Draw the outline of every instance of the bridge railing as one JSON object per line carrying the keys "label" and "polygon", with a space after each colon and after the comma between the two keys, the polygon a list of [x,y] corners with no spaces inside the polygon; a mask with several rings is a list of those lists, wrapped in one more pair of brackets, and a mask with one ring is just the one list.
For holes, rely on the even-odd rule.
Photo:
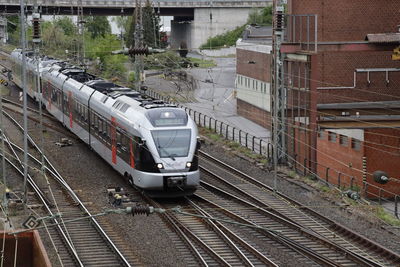
{"label": "bridge railing", "polygon": [[[160,6],[164,7],[173,6],[181,7],[182,5],[185,6],[202,7],[235,6],[251,7],[255,6],[261,7],[270,4],[272,0],[216,0],[211,1],[209,0],[162,0],[158,1],[153,1],[154,6]],[[49,6],[76,7],[82,3],[82,7],[126,7],[126,8],[135,6],[135,0],[81,0],[83,1],[75,0],[37,0],[37,4],[40,6]],[[0,4],[5,5],[11,5],[18,6],[19,2],[15,0],[0,0]],[[25,5],[30,6],[34,4],[34,0],[27,0]]]}

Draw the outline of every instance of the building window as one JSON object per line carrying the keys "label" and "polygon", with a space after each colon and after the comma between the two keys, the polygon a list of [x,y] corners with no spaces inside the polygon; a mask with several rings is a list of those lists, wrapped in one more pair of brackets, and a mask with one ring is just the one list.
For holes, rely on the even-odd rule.
{"label": "building window", "polygon": [[329,132],[328,135],[328,140],[334,143],[336,142],[336,133],[332,132]]}
{"label": "building window", "polygon": [[353,149],[359,151],[361,148],[361,141],[357,139],[352,138],[351,143],[352,150]]}
{"label": "building window", "polygon": [[322,131],[318,131],[318,136],[320,139],[324,139],[324,131],[320,130]]}
{"label": "building window", "polygon": [[347,147],[348,145],[348,137],[343,135],[340,135],[339,138],[339,143],[343,146]]}

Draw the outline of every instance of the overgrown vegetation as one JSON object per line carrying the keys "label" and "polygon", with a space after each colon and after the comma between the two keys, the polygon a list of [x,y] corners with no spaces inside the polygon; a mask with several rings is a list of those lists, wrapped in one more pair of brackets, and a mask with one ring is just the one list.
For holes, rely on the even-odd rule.
{"label": "overgrown vegetation", "polygon": [[376,216],[385,222],[391,225],[396,226],[400,226],[400,220],[395,217],[391,214],[388,213],[384,208],[380,206],[376,206],[375,211]]}
{"label": "overgrown vegetation", "polygon": [[229,46],[235,45],[237,40],[241,37],[245,29],[247,24],[265,26],[272,25],[273,16],[272,15],[272,6],[270,6],[260,9],[253,9],[250,13],[246,24],[238,27],[233,30],[227,32],[223,34],[212,37],[207,40],[207,42],[201,45],[200,49],[216,49],[224,47]]}
{"label": "overgrown vegetation", "polygon": [[200,134],[208,138],[214,142],[215,142],[230,148],[233,151],[239,154],[244,156],[249,159],[261,164],[266,165],[268,162],[267,158],[263,155],[258,154],[234,141],[228,140],[227,140],[222,136],[207,128],[201,127],[199,130]]}

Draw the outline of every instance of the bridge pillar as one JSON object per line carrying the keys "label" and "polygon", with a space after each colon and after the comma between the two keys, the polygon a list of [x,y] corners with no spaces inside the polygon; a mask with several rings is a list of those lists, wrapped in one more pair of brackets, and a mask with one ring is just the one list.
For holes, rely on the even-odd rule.
{"label": "bridge pillar", "polygon": [[0,16],[0,44],[1,44],[6,42],[7,34],[7,21],[6,17],[2,16]]}
{"label": "bridge pillar", "polygon": [[[251,8],[212,8],[214,9],[206,8],[196,8],[194,11],[194,20],[192,24],[191,40],[191,44],[189,47],[199,48],[201,45],[206,43],[209,37],[219,35],[228,31],[235,29],[236,27],[244,25],[247,21]],[[210,20],[210,13],[212,13],[212,20]]]}
{"label": "bridge pillar", "polygon": [[176,49],[180,48],[180,43],[184,40],[187,44],[188,48],[191,48],[191,39],[192,25],[193,21],[189,18],[183,19],[185,18],[175,17],[174,16],[174,20],[171,21],[171,29],[170,44],[171,48]]}
{"label": "bridge pillar", "polygon": [[[239,26],[244,25],[247,21],[251,8],[194,8],[194,18],[187,18],[183,19],[178,17],[175,17],[171,24],[171,32],[170,43],[172,48],[178,48],[181,41],[185,40],[190,49],[198,49],[201,45],[206,43],[209,37],[218,35],[234,29]],[[210,18],[210,13],[212,13],[212,21]]]}

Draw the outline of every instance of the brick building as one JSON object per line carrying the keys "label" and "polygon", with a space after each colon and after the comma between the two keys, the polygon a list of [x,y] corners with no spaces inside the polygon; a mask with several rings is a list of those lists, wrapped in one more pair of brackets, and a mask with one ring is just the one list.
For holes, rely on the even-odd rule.
{"label": "brick building", "polygon": [[237,104],[237,113],[242,116],[247,118],[266,128],[270,129],[271,125],[270,114],[271,110],[270,87],[271,45],[271,39],[272,31],[271,27],[248,27],[244,34],[243,39],[238,40],[236,52],[237,60],[236,90]]}
{"label": "brick building", "polygon": [[400,45],[400,35],[398,27],[400,23],[400,13],[398,0],[387,0],[383,5],[380,1],[358,0],[351,1],[343,0],[314,0],[294,1],[288,2],[287,31],[281,51],[284,55],[285,83],[287,91],[288,153],[295,167],[308,171],[317,172],[320,177],[326,177],[334,182],[349,183],[362,187],[368,182],[368,195],[373,197],[379,195],[379,189],[374,186],[400,194],[400,184],[394,180],[384,185],[373,182],[372,174],[378,170],[384,171],[394,179],[400,179],[400,169],[396,166],[400,161],[400,73],[400,61],[392,60],[393,51]]}

